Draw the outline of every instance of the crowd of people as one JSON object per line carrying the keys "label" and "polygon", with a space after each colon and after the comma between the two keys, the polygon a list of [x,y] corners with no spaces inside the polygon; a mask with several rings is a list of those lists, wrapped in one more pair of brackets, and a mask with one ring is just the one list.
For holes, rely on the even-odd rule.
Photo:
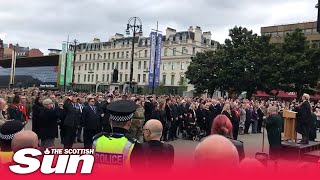
{"label": "crowd of people", "polygon": [[[281,145],[281,133],[283,129],[283,122],[281,114],[283,110],[290,110],[299,112],[300,102],[296,101],[279,101],[261,100],[210,98],[196,97],[192,98],[168,95],[156,96],[125,95],[117,92],[92,94],[68,92],[29,90],[0,90],[0,134],[2,138],[0,144],[2,152],[11,152],[13,135],[22,131],[24,126],[32,119],[32,130],[39,140],[39,146],[43,149],[56,146],[55,139],[60,136],[62,145],[68,149],[73,148],[75,142],[82,143],[84,148],[97,148],[97,142],[101,135],[112,134],[130,134],[129,140],[136,144],[142,136],[145,145],[137,145],[131,153],[141,155],[135,157],[142,158],[141,151],[135,149],[148,149],[161,146],[166,150],[156,153],[163,153],[168,157],[165,163],[172,167],[174,156],[174,148],[170,145],[162,142],[173,141],[182,137],[191,139],[197,135],[202,137],[209,136],[206,141],[202,141],[197,149],[202,149],[203,145],[216,138],[220,141],[227,141],[233,145],[237,151],[237,158],[241,160],[246,159],[242,142],[238,140],[238,135],[262,133],[262,128],[267,127],[271,155],[272,150],[277,151]],[[304,131],[303,144],[316,139],[317,124],[320,118],[320,102],[310,102],[310,111],[312,117],[308,123],[307,135]],[[223,136],[224,140],[215,137],[211,135],[218,135]],[[307,94],[304,101],[309,101]],[[201,155],[195,154],[200,159]]]}

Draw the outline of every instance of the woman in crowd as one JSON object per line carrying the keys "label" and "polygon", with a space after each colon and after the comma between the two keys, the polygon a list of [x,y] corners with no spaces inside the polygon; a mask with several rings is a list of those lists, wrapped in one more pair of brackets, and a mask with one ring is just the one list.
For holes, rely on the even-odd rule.
{"label": "woman in crowd", "polygon": [[223,108],[222,113],[223,115],[227,116],[230,121],[231,121],[233,129],[232,128],[233,138],[236,140],[238,136],[239,126],[239,122],[236,116],[234,111],[231,110],[230,105],[229,103],[226,103]]}
{"label": "woman in crowd", "polygon": [[244,104],[240,104],[239,113],[240,111],[240,116],[239,129],[239,133],[240,135],[244,135],[244,131],[246,118],[246,112]]}
{"label": "woman in crowd", "polygon": [[32,131],[36,133],[38,136],[39,138],[39,133],[40,129],[39,128],[39,124],[41,120],[39,116],[41,112],[44,108],[44,106],[42,104],[42,99],[41,97],[37,97],[35,100],[34,104],[32,108]]}
{"label": "woman in crowd", "polygon": [[166,108],[165,110],[166,105],[165,101],[161,101],[163,102],[160,102],[159,106],[160,114],[160,119],[159,119],[161,122],[163,126],[162,138],[160,138],[164,141],[168,141],[168,134],[171,122],[169,121],[168,121],[166,113]]}
{"label": "woman in crowd", "polygon": [[243,142],[236,140],[233,139],[233,129],[232,124],[229,118],[225,115],[218,115],[214,120],[211,129],[211,134],[216,134],[221,135],[227,138],[234,144],[237,149],[239,155],[239,159],[240,161],[245,158],[245,156]]}
{"label": "woman in crowd", "polygon": [[258,110],[257,106],[254,106],[252,109],[252,134],[256,134],[257,133],[258,121],[258,114],[257,110]]}

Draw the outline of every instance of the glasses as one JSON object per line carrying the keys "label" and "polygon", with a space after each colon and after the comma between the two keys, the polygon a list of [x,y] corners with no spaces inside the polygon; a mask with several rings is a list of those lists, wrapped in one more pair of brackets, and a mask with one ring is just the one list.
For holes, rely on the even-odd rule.
{"label": "glasses", "polygon": [[88,101],[91,102],[96,102],[94,101]]}

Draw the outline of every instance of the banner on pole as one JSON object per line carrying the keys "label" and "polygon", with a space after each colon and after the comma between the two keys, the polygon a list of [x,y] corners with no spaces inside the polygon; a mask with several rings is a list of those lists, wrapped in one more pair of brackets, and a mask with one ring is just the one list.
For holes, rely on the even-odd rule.
{"label": "banner on pole", "polygon": [[149,72],[149,88],[152,88],[153,84],[154,68],[155,59],[156,47],[156,41],[157,39],[156,34],[158,33],[154,32],[151,32],[150,36],[151,42],[150,40],[151,45],[150,50],[150,55]]}
{"label": "banner on pole", "polygon": [[156,53],[156,60],[155,58],[156,62],[155,61],[156,65],[156,68],[154,73],[155,75],[155,87],[158,87],[159,85],[160,80],[161,60],[161,56],[162,40],[162,34],[158,34],[157,40]]}
{"label": "banner on pole", "polygon": [[68,51],[67,61],[67,65],[66,80],[66,84],[67,86],[70,85],[72,78],[72,68],[73,70],[72,65],[72,59],[73,53],[72,51]]}
{"label": "banner on pole", "polygon": [[61,86],[65,85],[64,84],[65,68],[66,64],[65,66],[66,51],[66,43],[62,43],[61,59],[60,66],[60,77],[59,75],[60,79],[59,84]]}

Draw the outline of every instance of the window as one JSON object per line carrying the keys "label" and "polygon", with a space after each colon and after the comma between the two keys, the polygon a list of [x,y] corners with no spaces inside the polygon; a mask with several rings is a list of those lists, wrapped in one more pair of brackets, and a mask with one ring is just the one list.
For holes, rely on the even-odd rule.
{"label": "window", "polygon": [[78,83],[80,83],[80,75],[78,75]]}
{"label": "window", "polygon": [[123,74],[120,74],[120,79],[119,77],[120,81],[118,82],[122,82],[122,80]]}
{"label": "window", "polygon": [[173,48],[173,56],[176,56],[176,48]]}
{"label": "window", "polygon": [[79,55],[79,61],[81,61],[81,55]]}
{"label": "window", "polygon": [[110,63],[107,63],[107,70],[110,70]]}
{"label": "window", "polygon": [[145,57],[147,57],[148,50],[145,50]]}
{"label": "window", "polygon": [[182,55],[184,55],[185,54],[187,50],[186,47],[182,47]]}
{"label": "window", "polygon": [[173,62],[171,63],[172,67],[172,70],[175,70],[175,63]]}
{"label": "window", "polygon": [[107,82],[109,82],[109,74],[107,74]]}
{"label": "window", "polygon": [[108,59],[112,58],[111,57],[111,53],[108,53]]}
{"label": "window", "polygon": [[128,81],[128,74],[125,74],[125,82]]}
{"label": "window", "polygon": [[99,63],[97,63],[97,70],[99,70]]}
{"label": "window", "polygon": [[119,69],[119,62],[116,63],[116,68]]}
{"label": "window", "polygon": [[141,78],[141,76],[142,75],[138,74],[137,82],[140,82]]}
{"label": "window", "polygon": [[308,35],[312,34],[312,29],[305,29],[305,34]]}
{"label": "window", "polygon": [[167,56],[167,48],[164,48],[164,56]]}
{"label": "window", "polygon": [[147,69],[147,61],[144,61],[143,68],[146,69]]}
{"label": "window", "polygon": [[120,68],[122,71],[123,67],[123,62],[121,62]]}
{"label": "window", "polygon": [[78,70],[81,71],[81,66],[79,64]]}
{"label": "window", "polygon": [[121,53],[121,58],[124,58],[124,52]]}
{"label": "window", "polygon": [[120,52],[117,52],[117,59],[121,58],[120,57]]}
{"label": "window", "polygon": [[139,51],[139,58],[141,58],[141,51]]}
{"label": "window", "polygon": [[95,63],[93,63],[92,66],[92,70],[95,70]]}
{"label": "window", "polygon": [[143,74],[143,83],[147,82],[146,81],[146,74]]}
{"label": "window", "polygon": [[93,59],[92,58],[92,54],[89,55],[89,60]]}
{"label": "window", "polygon": [[193,47],[193,53],[191,54],[195,55],[196,53],[196,49],[197,48]]}
{"label": "window", "polygon": [[88,60],[88,54],[86,54],[86,56],[85,60]]}
{"label": "window", "polygon": [[85,71],[87,71],[87,64],[85,64]]}
{"label": "window", "polygon": [[184,83],[184,78],[181,74],[180,76],[180,80],[179,84],[183,85]]}
{"label": "window", "polygon": [[96,82],[98,82],[98,74],[96,74]]}
{"label": "window", "polygon": [[105,70],[105,65],[107,64],[103,63],[103,70]]}
{"label": "window", "polygon": [[126,62],[125,65],[125,69],[128,69],[128,62]]}
{"label": "window", "polygon": [[89,70],[91,71],[92,70],[91,67],[91,63],[89,63]]}
{"label": "window", "polygon": [[104,59],[106,59],[106,53],[104,53]]}
{"label": "window", "polygon": [[129,58],[129,51],[126,51],[126,58]]}
{"label": "window", "polygon": [[166,84],[166,75],[163,75],[162,81],[165,86]]}
{"label": "window", "polygon": [[114,68],[114,62],[112,62],[112,71]]}
{"label": "window", "polygon": [[105,74],[102,74],[102,82],[105,82]]}
{"label": "window", "polygon": [[184,65],[186,63],[182,62],[181,63],[181,70],[185,70]]}
{"label": "window", "polygon": [[90,82],[90,75],[89,73],[87,81]]}
{"label": "window", "polygon": [[93,60],[95,60],[96,56],[96,54],[93,54]]}
{"label": "window", "polygon": [[163,70],[166,70],[167,68],[166,64],[167,65],[168,64],[164,63],[163,64]]}
{"label": "window", "polygon": [[99,52],[97,55],[97,59],[99,60],[100,56]]}
{"label": "window", "polygon": [[174,85],[174,81],[175,75],[171,75],[171,85]]}
{"label": "window", "polygon": [[115,59],[115,52],[113,52],[113,59]]}
{"label": "window", "polygon": [[141,61],[139,61],[138,64],[138,69],[141,69]]}
{"label": "window", "polygon": [[86,74],[84,74],[84,77],[83,81],[86,82]]}

